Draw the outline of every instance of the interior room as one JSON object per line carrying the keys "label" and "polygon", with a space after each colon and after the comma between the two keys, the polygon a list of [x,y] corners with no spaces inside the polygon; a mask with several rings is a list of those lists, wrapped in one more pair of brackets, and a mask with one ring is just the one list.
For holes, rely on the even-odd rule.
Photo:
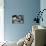
{"label": "interior room", "polygon": [[46,46],[46,0],[0,0],[0,46]]}

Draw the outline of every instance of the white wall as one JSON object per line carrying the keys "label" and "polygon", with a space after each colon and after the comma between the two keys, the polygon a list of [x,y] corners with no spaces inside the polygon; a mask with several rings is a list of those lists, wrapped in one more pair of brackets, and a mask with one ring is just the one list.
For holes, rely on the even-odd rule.
{"label": "white wall", "polygon": [[0,40],[1,42],[4,41],[4,0],[0,0]]}
{"label": "white wall", "polygon": [[[46,9],[46,0],[40,0],[40,7],[41,11],[44,9]],[[41,20],[40,25],[46,26],[46,11],[44,11],[42,16],[43,18],[43,23]]]}

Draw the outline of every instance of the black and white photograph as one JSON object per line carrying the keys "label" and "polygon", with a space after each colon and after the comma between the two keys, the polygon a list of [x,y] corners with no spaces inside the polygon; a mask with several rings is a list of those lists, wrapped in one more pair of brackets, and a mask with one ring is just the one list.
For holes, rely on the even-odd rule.
{"label": "black and white photograph", "polygon": [[12,18],[12,24],[23,24],[24,22],[24,15],[13,15]]}

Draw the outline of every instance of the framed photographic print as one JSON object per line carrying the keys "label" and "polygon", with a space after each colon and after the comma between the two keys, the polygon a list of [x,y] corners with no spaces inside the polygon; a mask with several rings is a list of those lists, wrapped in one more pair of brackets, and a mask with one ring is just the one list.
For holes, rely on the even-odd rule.
{"label": "framed photographic print", "polygon": [[24,15],[13,15],[12,18],[12,24],[23,24],[24,22]]}

